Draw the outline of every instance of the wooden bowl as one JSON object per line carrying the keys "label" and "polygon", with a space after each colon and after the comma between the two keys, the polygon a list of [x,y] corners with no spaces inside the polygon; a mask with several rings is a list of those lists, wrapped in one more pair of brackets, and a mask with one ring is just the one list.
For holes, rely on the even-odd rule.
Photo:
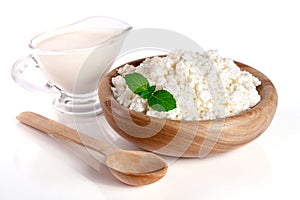
{"label": "wooden bowl", "polygon": [[[258,78],[262,84],[257,89],[261,97],[261,101],[253,108],[234,116],[213,120],[191,121],[186,121],[163,119],[149,116],[128,109],[120,104],[113,98],[111,89],[112,85],[111,79],[118,75],[116,69],[107,74],[101,81],[99,88],[99,96],[104,115],[109,124],[117,133],[128,141],[146,150],[169,156],[182,157],[204,157],[215,154],[226,152],[242,146],[252,141],[265,131],[270,124],[272,120],[276,110],[278,98],[276,90],[273,84],[265,75],[253,68],[239,62],[235,62],[241,69],[249,72]],[[145,59],[140,59],[127,64],[137,66]]]}

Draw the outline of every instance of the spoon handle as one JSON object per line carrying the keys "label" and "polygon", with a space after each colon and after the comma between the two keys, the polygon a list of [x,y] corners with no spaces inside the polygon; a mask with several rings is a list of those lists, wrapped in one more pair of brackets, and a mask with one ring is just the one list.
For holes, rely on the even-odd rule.
{"label": "spoon handle", "polygon": [[45,117],[33,112],[21,112],[16,118],[21,122],[36,129],[53,136],[66,140],[76,143],[94,150],[102,154],[107,155],[113,152],[121,151],[120,149],[111,145],[104,143],[89,136],[81,133],[60,123]]}

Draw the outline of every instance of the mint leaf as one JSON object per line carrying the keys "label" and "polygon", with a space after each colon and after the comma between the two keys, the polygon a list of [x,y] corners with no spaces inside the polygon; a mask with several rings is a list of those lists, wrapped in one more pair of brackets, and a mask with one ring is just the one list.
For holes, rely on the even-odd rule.
{"label": "mint leaf", "polygon": [[153,92],[151,92],[147,90],[144,91],[140,94],[141,98],[145,99],[149,99],[152,95]]}
{"label": "mint leaf", "polygon": [[152,95],[155,90],[156,86],[154,85],[152,85],[152,86],[148,88],[149,89],[144,91],[139,95],[144,99],[149,99]]}
{"label": "mint leaf", "polygon": [[149,87],[149,89],[148,90],[151,94],[155,91],[156,87],[154,84],[153,86]]}
{"label": "mint leaf", "polygon": [[134,93],[140,96],[144,99],[147,99],[150,107],[157,111],[168,111],[173,109],[176,108],[176,101],[173,96],[172,94],[165,90],[159,90],[155,92],[156,87],[155,85],[151,86],[149,84],[148,80],[142,75],[138,73],[131,73],[133,74],[129,74],[125,75],[125,77],[126,83],[129,89]]}
{"label": "mint leaf", "polygon": [[127,84],[130,90],[134,93],[139,95],[143,92],[148,90],[150,86],[148,80],[142,75],[138,73],[131,73],[133,74],[129,74],[125,75],[126,84]]}
{"label": "mint leaf", "polygon": [[155,92],[154,92],[150,98],[148,98],[148,102],[149,106],[155,110],[159,111],[163,111],[165,112],[173,109],[176,108],[176,101],[173,96],[172,94],[165,90],[159,90]]}
{"label": "mint leaf", "polygon": [[145,99],[149,99],[152,95],[155,90],[156,86],[154,85],[155,86],[150,86],[148,89],[148,90],[143,91],[140,95],[141,97]]}

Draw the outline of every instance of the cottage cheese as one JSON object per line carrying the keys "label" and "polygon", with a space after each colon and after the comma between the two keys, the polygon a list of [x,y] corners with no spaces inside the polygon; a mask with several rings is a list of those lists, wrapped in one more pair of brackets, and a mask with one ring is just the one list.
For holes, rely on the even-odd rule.
{"label": "cottage cheese", "polygon": [[[130,109],[139,112],[143,112],[147,115],[156,117],[180,120],[203,120],[220,118],[237,114],[254,106],[260,101],[260,97],[255,87],[261,84],[259,80],[248,72],[242,71],[231,59],[223,58],[214,50],[210,50],[203,53],[195,52],[179,51],[173,52],[165,57],[158,57],[148,58],[137,67],[128,64],[118,70],[119,75],[112,79],[113,87],[112,86],[113,95],[118,102]],[[151,85],[156,85],[156,89],[165,89],[172,93],[177,102],[177,108],[167,112],[162,112],[156,111],[149,107],[146,100],[135,94],[127,87],[124,75],[134,72],[140,73],[145,76]]]}

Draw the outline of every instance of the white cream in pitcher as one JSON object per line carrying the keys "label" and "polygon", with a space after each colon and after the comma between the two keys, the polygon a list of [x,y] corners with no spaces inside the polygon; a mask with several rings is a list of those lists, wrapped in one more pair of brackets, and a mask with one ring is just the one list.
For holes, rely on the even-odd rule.
{"label": "white cream in pitcher", "polygon": [[109,39],[121,33],[122,29],[83,29],[81,30],[77,30],[55,35],[38,41],[33,40],[33,55],[37,60],[40,65],[41,69],[50,81],[60,86],[62,90],[68,93],[73,93],[75,88],[77,94],[83,94],[91,92],[96,88],[90,86],[96,86],[99,78],[99,74],[102,74],[107,68],[107,67],[116,56],[118,53],[123,40],[117,40],[119,41],[104,43]]}
{"label": "white cream in pitcher", "polygon": [[97,30],[93,29],[87,30],[89,29],[85,30],[79,30],[65,33],[57,35],[54,36],[46,39],[36,44],[36,48],[43,50],[70,50],[87,48],[92,47],[110,38],[118,32],[116,30],[108,29],[103,29]]}

